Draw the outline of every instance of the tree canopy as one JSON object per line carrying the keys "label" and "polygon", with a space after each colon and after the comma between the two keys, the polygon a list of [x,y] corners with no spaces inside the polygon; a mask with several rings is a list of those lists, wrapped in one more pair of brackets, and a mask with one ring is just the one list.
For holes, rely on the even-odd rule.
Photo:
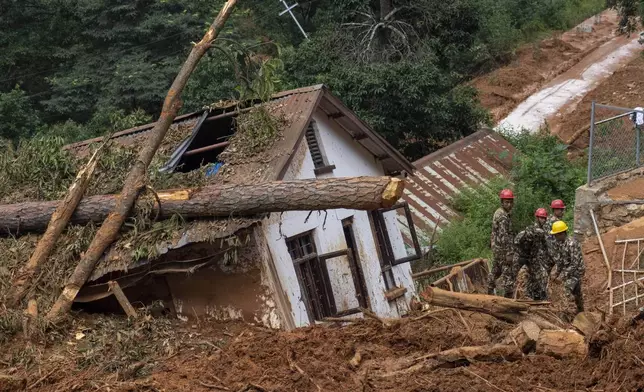
{"label": "tree canopy", "polygon": [[[250,91],[260,95],[274,90],[323,83],[410,159],[418,158],[477,129],[489,116],[478,104],[476,91],[463,85],[467,80],[510,60],[516,47],[550,30],[568,28],[604,7],[603,0],[305,0],[292,10],[310,38],[306,40],[290,16],[278,14],[285,9],[280,1],[248,0],[241,2],[213,50],[201,61],[184,94],[184,111],[194,110],[220,100],[245,98]],[[0,137],[15,141],[38,134],[54,134],[70,141],[95,136],[115,127],[134,125],[154,118],[173,78],[194,41],[200,37],[223,0],[5,0],[0,15],[0,44],[3,48],[0,59]]]}

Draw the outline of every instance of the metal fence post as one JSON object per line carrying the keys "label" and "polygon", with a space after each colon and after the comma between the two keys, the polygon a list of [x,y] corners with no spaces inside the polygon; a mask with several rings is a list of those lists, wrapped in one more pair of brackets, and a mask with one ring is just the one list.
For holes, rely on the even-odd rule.
{"label": "metal fence post", "polygon": [[636,125],[635,130],[636,128],[636,166],[639,167],[640,165],[640,127]]}
{"label": "metal fence post", "polygon": [[587,183],[590,187],[592,180],[592,154],[594,137],[595,119],[595,102],[593,99],[591,106],[591,114],[590,135],[588,151],[588,158],[587,179]]}

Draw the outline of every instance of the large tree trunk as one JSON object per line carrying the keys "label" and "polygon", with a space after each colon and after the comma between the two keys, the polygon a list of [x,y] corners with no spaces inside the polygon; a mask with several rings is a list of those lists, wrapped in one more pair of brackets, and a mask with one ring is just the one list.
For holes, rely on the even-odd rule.
{"label": "large tree trunk", "polygon": [[18,274],[14,277],[11,288],[7,296],[7,306],[12,307],[17,306],[24,296],[29,287],[34,276],[37,276],[42,265],[47,259],[53,250],[58,239],[66,227],[71,217],[82,198],[86,190],[97,164],[100,152],[105,144],[91,156],[87,163],[78,173],[75,180],[70,187],[64,199],[58,202],[56,207],[53,213],[48,214],[48,223],[47,228],[44,234],[40,239],[32,255],[26,264],[19,270]]}
{"label": "large tree trunk", "polygon": [[[312,179],[274,182],[262,184],[238,185],[212,185],[196,190],[176,190],[158,192],[161,207],[154,205],[160,218],[167,218],[177,213],[185,218],[224,217],[296,210],[320,210],[342,208],[368,210],[390,207],[403,195],[404,181],[396,178],[384,177],[350,177],[346,178]],[[0,206],[0,227],[11,232],[42,231],[59,202],[32,202]],[[84,224],[103,221],[115,207],[119,195],[101,195],[86,198],[78,206],[72,217],[71,221],[76,224]]]}
{"label": "large tree trunk", "polygon": [[483,294],[470,294],[448,291],[433,287],[429,287],[420,294],[428,303],[438,306],[454,308],[475,311],[490,314],[516,313],[528,310],[530,305],[502,297]]}
{"label": "large tree trunk", "polygon": [[113,210],[105,220],[83,256],[59,297],[47,315],[48,320],[55,321],[68,312],[76,295],[93,270],[96,263],[107,248],[116,238],[138,195],[145,182],[146,173],[149,165],[172,123],[181,106],[180,96],[197,64],[211,46],[232,12],[237,0],[227,0],[217,17],[201,40],[193,48],[172,84],[164,101],[160,117],[152,130],[147,143],[140,152],[126,179],[121,193]]}

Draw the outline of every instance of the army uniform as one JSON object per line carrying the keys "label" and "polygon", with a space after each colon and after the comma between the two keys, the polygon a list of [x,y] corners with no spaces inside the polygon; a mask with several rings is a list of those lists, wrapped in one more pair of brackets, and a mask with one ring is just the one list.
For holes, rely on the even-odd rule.
{"label": "army uniform", "polygon": [[516,279],[522,267],[526,265],[528,278],[526,288],[526,294],[531,298],[535,300],[545,300],[547,296],[548,273],[547,270],[550,260],[548,246],[546,242],[546,233],[541,225],[537,221],[533,225],[529,226],[518,234],[514,240],[515,251],[513,260],[512,269],[507,277],[505,289],[513,293],[515,288]]}
{"label": "army uniform", "polygon": [[548,255],[547,259],[544,265],[546,270],[548,277],[552,271],[552,270],[556,263],[555,261],[554,254],[556,253],[557,245],[554,235],[550,234],[553,224],[560,219],[553,215],[550,215],[547,219],[544,225],[544,230],[546,234],[546,240]]}
{"label": "army uniform", "polygon": [[585,271],[585,266],[582,253],[581,246],[577,240],[572,237],[569,237],[563,242],[556,244],[555,255],[555,259],[557,266],[557,275],[562,277],[567,298],[575,303],[577,312],[583,312],[584,308],[582,291],[581,289],[582,281]]}
{"label": "army uniform", "polygon": [[[511,230],[511,218],[510,213],[506,212],[503,208],[498,208],[493,217],[491,239],[491,244],[493,256],[493,261],[492,268],[488,276],[488,293],[493,295],[496,284],[496,280],[500,277],[508,274],[508,270],[511,270],[513,258],[513,236]],[[514,294],[505,292],[506,296]]]}

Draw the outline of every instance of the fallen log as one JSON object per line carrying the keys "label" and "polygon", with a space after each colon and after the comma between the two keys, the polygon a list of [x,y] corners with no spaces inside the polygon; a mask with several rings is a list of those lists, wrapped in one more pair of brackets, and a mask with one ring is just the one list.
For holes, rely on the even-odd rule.
{"label": "fallen log", "polygon": [[573,357],[583,357],[587,355],[588,351],[588,346],[582,335],[572,330],[560,330],[556,331],[542,330],[537,341],[536,349],[537,353],[551,356],[559,359]]}
{"label": "fallen log", "polygon": [[[346,178],[312,179],[272,182],[261,184],[237,185],[230,184],[206,186],[200,189],[186,189],[162,191],[158,193],[160,205],[155,205],[154,215],[158,214],[161,219],[177,214],[185,218],[224,217],[296,210],[320,210],[341,208],[369,210],[393,206],[402,195],[405,181],[396,178],[384,177],[348,177]],[[0,227],[3,232],[18,232],[41,231],[45,229],[59,202],[31,202],[8,205],[0,205]],[[73,224],[101,223],[116,206],[119,195],[100,195],[86,198],[79,204],[71,218]]]}
{"label": "fallen log", "polygon": [[27,291],[30,287],[34,276],[38,276],[39,271],[53,250],[58,239],[65,229],[74,211],[83,197],[97,165],[100,154],[106,143],[103,143],[100,148],[96,150],[87,163],[78,173],[74,181],[70,187],[64,199],[59,202],[50,219],[47,224],[45,233],[40,239],[34,251],[26,264],[21,267],[18,273],[14,278],[9,292],[7,296],[7,305],[10,307],[16,307],[24,297]]}
{"label": "fallen log", "polygon": [[474,311],[501,316],[507,313],[518,313],[522,311],[527,311],[531,305],[502,297],[484,294],[470,294],[443,290],[435,287],[428,287],[421,293],[421,297],[431,304],[437,306],[454,308]]}

